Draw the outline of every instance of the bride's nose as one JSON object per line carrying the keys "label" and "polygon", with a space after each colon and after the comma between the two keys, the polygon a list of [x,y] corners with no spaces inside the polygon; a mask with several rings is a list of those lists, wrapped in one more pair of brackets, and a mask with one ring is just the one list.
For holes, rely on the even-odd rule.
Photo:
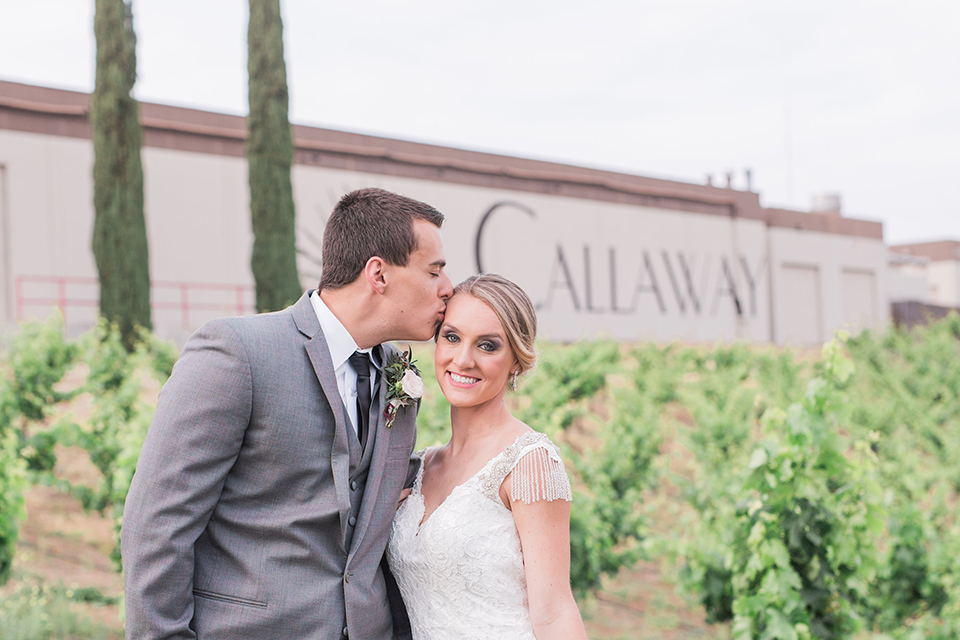
{"label": "bride's nose", "polygon": [[469,369],[474,365],[471,347],[465,342],[461,342],[457,347],[455,352],[453,355],[453,362],[455,366],[462,370]]}

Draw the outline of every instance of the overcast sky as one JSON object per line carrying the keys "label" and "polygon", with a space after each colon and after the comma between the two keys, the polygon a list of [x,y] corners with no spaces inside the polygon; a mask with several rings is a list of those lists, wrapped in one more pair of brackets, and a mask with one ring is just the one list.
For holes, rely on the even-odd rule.
{"label": "overcast sky", "polygon": [[[713,173],[715,185],[733,170],[735,188],[745,188],[743,170],[750,167],[763,205],[808,209],[815,193],[840,193],[845,215],[883,221],[888,243],[960,238],[960,3],[956,0],[793,0],[513,1],[460,2],[438,0],[319,2],[312,0],[282,0],[292,122],[696,182]],[[138,99],[245,115],[247,2],[242,0],[134,0],[138,48]],[[94,73],[93,0],[0,0],[0,79],[91,91]]]}

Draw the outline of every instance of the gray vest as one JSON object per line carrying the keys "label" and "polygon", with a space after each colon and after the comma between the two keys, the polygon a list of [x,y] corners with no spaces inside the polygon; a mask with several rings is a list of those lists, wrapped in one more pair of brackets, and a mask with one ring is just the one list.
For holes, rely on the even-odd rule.
{"label": "gray vest", "polygon": [[[377,381],[371,392],[372,398],[369,423],[371,427],[367,436],[367,441],[362,449],[355,432],[349,434],[348,441],[350,458],[349,469],[350,503],[350,511],[344,544],[345,550],[349,553],[366,486],[372,454],[375,447],[376,437],[377,412],[379,411],[379,392],[382,373],[378,372]],[[345,418],[348,423],[350,418]]]}

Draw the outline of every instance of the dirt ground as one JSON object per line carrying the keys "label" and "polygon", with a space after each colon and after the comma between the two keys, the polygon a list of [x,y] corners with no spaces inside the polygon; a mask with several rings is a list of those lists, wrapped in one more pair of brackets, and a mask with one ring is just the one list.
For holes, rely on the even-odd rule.
{"label": "dirt ground", "polygon": [[688,640],[710,638],[727,638],[726,627],[712,627],[704,623],[702,610],[688,602],[678,594],[675,586],[664,579],[660,565],[650,562],[641,562],[631,569],[622,571],[615,579],[606,582],[603,590],[591,601],[580,605],[589,637],[595,640],[627,640],[638,639],[661,640]]}
{"label": "dirt ground", "polygon": [[[25,493],[27,516],[21,527],[11,581],[4,591],[15,589],[19,583],[32,583],[38,581],[70,589],[95,588],[105,599],[118,599],[123,592],[122,578],[114,569],[110,559],[113,542],[113,525],[110,518],[85,512],[77,500],[53,487],[34,486]],[[92,484],[98,480],[99,474],[81,449],[59,449],[57,476]],[[122,637],[122,624],[119,604],[79,603],[75,606],[93,621],[118,631],[118,637]]]}

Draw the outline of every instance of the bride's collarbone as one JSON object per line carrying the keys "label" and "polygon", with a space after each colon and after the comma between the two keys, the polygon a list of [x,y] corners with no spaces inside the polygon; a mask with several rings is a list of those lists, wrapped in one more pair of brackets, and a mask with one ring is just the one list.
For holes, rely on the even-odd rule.
{"label": "bride's collarbone", "polygon": [[442,447],[426,460],[423,483],[430,486],[440,488],[447,487],[451,489],[464,483],[480,472],[489,461],[501,454],[510,443],[501,446],[499,440],[473,447],[466,447],[454,453],[449,446]]}
{"label": "bride's collarbone", "polygon": [[509,430],[500,437],[487,440],[479,443],[475,446],[466,446],[454,453],[449,443],[427,452],[424,462],[424,471],[421,487],[421,492],[424,498],[425,510],[428,517],[459,487],[469,482],[481,472],[491,461],[502,454],[524,434],[533,431],[523,423],[519,423],[523,428]]}
{"label": "bride's collarbone", "polygon": [[449,442],[428,452],[425,461],[425,473],[449,474],[454,476],[461,475],[465,481],[480,471],[488,462],[502,453],[526,433],[534,432],[531,428],[522,422],[511,417],[511,422],[490,430],[494,432],[465,440],[458,448],[454,443],[455,438]]}
{"label": "bride's collarbone", "polygon": [[436,500],[436,504],[440,503],[455,489],[469,480],[482,469],[482,465],[475,467],[474,461],[470,459],[453,459],[436,454],[430,464],[425,465],[424,476],[422,482],[422,492],[429,507]]}

